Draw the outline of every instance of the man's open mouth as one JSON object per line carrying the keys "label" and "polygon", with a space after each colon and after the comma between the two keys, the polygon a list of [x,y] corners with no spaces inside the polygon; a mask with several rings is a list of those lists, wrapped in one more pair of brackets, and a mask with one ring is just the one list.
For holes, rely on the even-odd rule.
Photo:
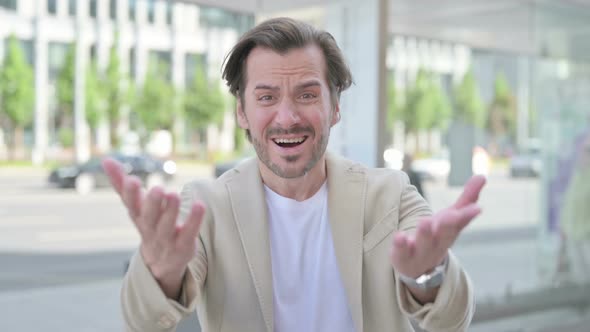
{"label": "man's open mouth", "polygon": [[290,148],[295,147],[305,142],[308,137],[309,136],[302,136],[304,137],[292,138],[278,138],[272,139],[274,143],[281,147],[286,148]]}

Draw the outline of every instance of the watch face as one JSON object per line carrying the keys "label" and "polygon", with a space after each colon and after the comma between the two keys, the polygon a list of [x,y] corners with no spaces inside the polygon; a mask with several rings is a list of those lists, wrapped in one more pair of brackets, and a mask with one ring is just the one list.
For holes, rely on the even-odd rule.
{"label": "watch face", "polygon": [[431,275],[429,279],[424,283],[424,288],[428,289],[437,287],[441,285],[444,278],[444,271],[440,270],[439,271],[435,271],[433,275]]}
{"label": "watch face", "polygon": [[424,274],[415,279],[410,277],[405,276],[400,274],[399,277],[402,282],[411,287],[419,288],[425,290],[435,288],[441,285],[444,279],[446,268],[448,264],[448,256],[440,265],[435,268],[432,272]]}

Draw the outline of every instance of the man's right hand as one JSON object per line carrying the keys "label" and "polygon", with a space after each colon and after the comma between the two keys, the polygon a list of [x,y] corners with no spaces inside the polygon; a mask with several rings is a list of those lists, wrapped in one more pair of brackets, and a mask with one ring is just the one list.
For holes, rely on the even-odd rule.
{"label": "man's right hand", "polygon": [[140,252],[145,263],[168,298],[178,300],[183,280],[189,262],[194,256],[196,248],[196,240],[202,221],[205,209],[204,204],[200,201],[196,201],[192,204],[190,212],[184,224],[180,226],[176,224],[180,203],[180,199],[177,193],[165,193],[161,187],[154,187],[146,194],[141,187],[141,182],[137,177],[127,175],[120,163],[110,158],[106,158],[102,164],[104,169],[110,180],[113,187],[123,201],[129,215],[139,232],[141,237]]}

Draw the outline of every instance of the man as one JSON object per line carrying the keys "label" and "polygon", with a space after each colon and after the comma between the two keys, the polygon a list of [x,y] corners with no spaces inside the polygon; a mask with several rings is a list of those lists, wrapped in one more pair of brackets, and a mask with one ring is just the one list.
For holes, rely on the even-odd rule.
{"label": "man", "polygon": [[465,331],[473,315],[474,295],[469,279],[449,250],[459,233],[481,210],[475,203],[485,180],[480,177],[471,179],[456,204],[432,216],[428,206],[402,172],[383,169],[371,169],[325,152],[331,128],[340,120],[339,94],[351,85],[352,78],[332,35],[292,19],[278,18],[261,23],[243,36],[227,57],[223,75],[231,91],[237,98],[237,119],[257,151],[257,158],[244,162],[214,181],[189,183],[179,196],[156,187],[144,196],[138,180],[124,175],[120,166],[110,159],[104,166],[141,236],[141,246],[131,262],[122,289],[123,314],[128,331],[173,331],[178,322],[196,308],[203,331],[413,331],[408,317],[415,319],[428,331]]}

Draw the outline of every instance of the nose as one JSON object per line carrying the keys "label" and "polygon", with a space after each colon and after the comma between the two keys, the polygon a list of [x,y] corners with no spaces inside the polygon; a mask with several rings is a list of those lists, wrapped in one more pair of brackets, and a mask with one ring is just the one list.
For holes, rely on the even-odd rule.
{"label": "nose", "polygon": [[275,122],[283,128],[287,128],[299,123],[301,120],[297,109],[293,102],[288,98],[283,98],[278,106],[277,112],[275,116]]}

